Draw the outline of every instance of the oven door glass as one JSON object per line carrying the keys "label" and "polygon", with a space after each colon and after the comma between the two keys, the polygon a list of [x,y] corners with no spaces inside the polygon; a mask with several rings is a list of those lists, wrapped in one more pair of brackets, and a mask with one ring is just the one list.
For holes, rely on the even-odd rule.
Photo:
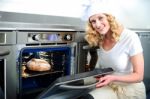
{"label": "oven door glass", "polygon": [[[58,47],[54,46],[56,47],[27,47],[23,48],[20,52],[19,59],[19,67],[20,71],[19,88],[20,90],[19,95],[21,98],[21,99],[34,97],[42,91],[49,85],[59,77],[67,75],[70,75],[71,57],[71,47],[65,46]],[[37,71],[29,70],[28,66],[27,68],[27,63],[33,59],[41,59],[46,61],[50,64],[51,68],[50,70],[44,71]]]}

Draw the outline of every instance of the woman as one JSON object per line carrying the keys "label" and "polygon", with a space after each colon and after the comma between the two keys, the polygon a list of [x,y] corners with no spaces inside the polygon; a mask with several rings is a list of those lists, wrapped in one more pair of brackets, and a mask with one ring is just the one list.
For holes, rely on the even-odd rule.
{"label": "woman", "polygon": [[101,77],[95,78],[99,81],[96,85],[96,89],[92,90],[89,94],[84,97],[86,99],[97,99],[146,99],[145,91],[145,87],[143,83],[144,67],[143,51],[140,40],[137,34],[125,28],[120,24],[116,21],[115,17],[110,14],[103,12],[99,11],[91,14],[89,14],[88,20],[88,24],[87,26],[85,39],[86,39],[90,46],[97,46],[101,49],[98,50],[99,56],[99,63],[100,67],[98,68],[104,68],[111,67],[116,71],[112,74]]}

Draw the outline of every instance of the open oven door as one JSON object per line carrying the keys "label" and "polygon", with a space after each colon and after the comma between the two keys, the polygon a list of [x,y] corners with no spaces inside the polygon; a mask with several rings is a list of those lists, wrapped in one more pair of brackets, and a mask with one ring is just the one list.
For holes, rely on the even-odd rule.
{"label": "open oven door", "polygon": [[36,99],[75,99],[87,93],[91,90],[94,89],[97,82],[95,78],[96,76],[100,76],[112,73],[113,71],[113,69],[111,68],[104,68],[102,69],[95,69],[92,71],[81,73],[71,75],[67,76],[61,77],[54,81],[48,88],[49,89],[47,89],[39,95]]}

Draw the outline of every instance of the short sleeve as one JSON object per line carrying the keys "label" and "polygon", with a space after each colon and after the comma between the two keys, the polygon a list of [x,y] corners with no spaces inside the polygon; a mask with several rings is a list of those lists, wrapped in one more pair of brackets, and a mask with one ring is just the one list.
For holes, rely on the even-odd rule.
{"label": "short sleeve", "polygon": [[131,36],[131,40],[129,48],[129,55],[132,56],[133,56],[139,53],[143,52],[143,50],[139,36],[135,33],[132,35]]}

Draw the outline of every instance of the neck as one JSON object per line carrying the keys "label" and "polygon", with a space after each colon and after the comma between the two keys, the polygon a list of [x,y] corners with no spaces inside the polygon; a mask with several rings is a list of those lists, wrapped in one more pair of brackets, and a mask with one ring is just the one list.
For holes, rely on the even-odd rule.
{"label": "neck", "polygon": [[106,34],[105,36],[104,34],[104,39],[112,39],[112,31],[110,29]]}
{"label": "neck", "polygon": [[[104,38],[107,39],[112,40],[113,38],[112,37],[112,33],[113,33],[110,29],[105,36],[104,34]],[[122,25],[120,25],[117,31],[117,34],[120,35],[121,35],[122,32],[124,28]]]}

